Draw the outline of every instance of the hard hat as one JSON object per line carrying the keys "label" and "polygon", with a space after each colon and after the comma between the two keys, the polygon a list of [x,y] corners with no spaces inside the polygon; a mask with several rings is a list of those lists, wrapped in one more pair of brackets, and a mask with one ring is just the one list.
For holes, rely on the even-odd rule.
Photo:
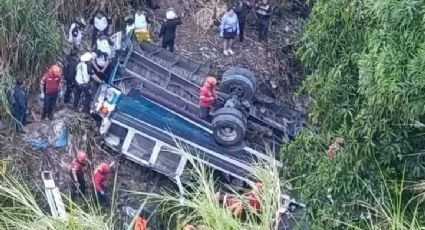
{"label": "hard hat", "polygon": [[109,164],[105,163],[101,163],[99,167],[102,173],[106,174],[109,173],[110,169],[110,168]]}
{"label": "hard hat", "polygon": [[173,19],[177,18],[177,16],[173,8],[168,8],[170,9],[167,9],[166,15],[166,19]]}
{"label": "hard hat", "polygon": [[80,61],[84,62],[88,62],[88,61],[92,60],[93,56],[93,53],[91,52],[87,52],[85,53],[80,57]]}
{"label": "hard hat", "polygon": [[217,79],[214,77],[208,76],[210,77],[207,77],[204,84],[208,85],[213,87],[214,86],[217,84]]}
{"label": "hard hat", "polygon": [[87,158],[86,157],[86,153],[82,151],[78,151],[77,156],[77,160],[80,162],[85,162]]}
{"label": "hard hat", "polygon": [[50,73],[56,76],[60,76],[62,73],[61,68],[57,65],[53,65],[52,67],[51,65],[50,72]]}

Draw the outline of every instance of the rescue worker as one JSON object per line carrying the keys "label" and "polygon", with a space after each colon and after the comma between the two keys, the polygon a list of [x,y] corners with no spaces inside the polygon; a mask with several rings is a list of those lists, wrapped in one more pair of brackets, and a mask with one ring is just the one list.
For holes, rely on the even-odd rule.
{"label": "rescue worker", "polygon": [[90,92],[90,86],[89,84],[92,77],[96,82],[101,83],[103,82],[95,75],[92,65],[88,65],[94,57],[93,53],[87,52],[80,57],[80,62],[77,66],[76,71],[76,75],[75,79],[76,83],[75,96],[74,105],[74,109],[79,110],[79,104],[82,93],[84,95],[83,108],[83,112],[88,113],[90,108],[91,95]]}
{"label": "rescue worker", "polygon": [[239,25],[239,41],[242,42],[244,41],[244,31],[246,20],[246,18],[249,13],[251,9],[251,2],[246,0],[239,0],[236,5],[235,8],[235,13],[237,14]]}
{"label": "rescue worker", "polygon": [[86,187],[84,175],[84,169],[87,164],[87,158],[86,153],[82,151],[78,151],[76,158],[71,162],[70,175],[72,182],[72,187],[71,196],[73,199],[79,194],[85,195]]}
{"label": "rescue worker", "polygon": [[134,15],[129,15],[124,18],[125,27],[124,30],[125,35],[128,36],[133,32],[134,32]]}
{"label": "rescue worker", "polygon": [[[233,214],[237,217],[241,217],[243,213],[246,213],[247,209],[244,209],[244,202],[237,197],[232,195],[225,194],[221,197],[218,192],[215,195],[215,197],[216,201],[220,203]],[[247,204],[250,211],[259,214],[261,211],[260,201],[262,194],[263,185],[261,182],[257,182],[249,192],[245,194],[244,195]]]}
{"label": "rescue worker", "polygon": [[85,21],[82,17],[81,19],[77,19],[71,24],[68,35],[68,40],[74,47],[78,47],[80,45],[82,38],[83,35],[82,32],[87,23]]}
{"label": "rescue worker", "polygon": [[245,195],[247,198],[248,204],[251,210],[252,211],[256,212],[258,215],[261,211],[260,200],[261,200],[263,185],[261,182],[256,182],[252,189],[252,190],[245,194]]}
{"label": "rescue worker", "polygon": [[99,201],[101,204],[105,204],[107,202],[107,198],[106,194],[105,187],[104,183],[108,174],[110,171],[110,165],[106,163],[101,163],[96,169],[94,173],[93,180],[94,185],[96,193],[97,196]]}
{"label": "rescue worker", "polygon": [[200,90],[200,97],[199,101],[200,109],[200,118],[204,120],[207,120],[209,116],[209,111],[213,104],[216,97],[215,87],[217,83],[217,81],[215,77],[210,76],[206,78],[206,79],[203,86]]}
{"label": "rescue worker", "polygon": [[171,8],[167,10],[166,15],[166,20],[162,25],[160,30],[159,37],[162,38],[162,48],[167,49],[167,48],[172,52],[174,51],[174,47],[176,35],[176,30],[177,26],[182,24],[182,22],[175,12],[174,9]]}
{"label": "rescue worker", "polygon": [[98,50],[102,52],[102,53],[106,53],[109,58],[111,58],[113,50],[114,44],[110,38],[100,33],[97,39],[96,40],[95,45],[93,50]]}
{"label": "rescue worker", "polygon": [[100,34],[107,35],[109,27],[109,25],[111,22],[111,20],[106,17],[99,9],[97,12],[96,10],[95,16],[90,20],[90,24],[94,25],[93,26],[92,41],[92,47],[93,47],[97,38],[98,34]]}
{"label": "rescue worker", "polygon": [[229,5],[226,13],[223,15],[220,26],[220,37],[223,38],[223,54],[226,56],[235,54],[234,53],[232,49],[233,43],[234,38],[240,33],[239,28],[239,23],[238,18],[234,11],[233,7]]}
{"label": "rescue worker", "polygon": [[92,61],[92,65],[94,69],[95,74],[103,81],[107,81],[109,77],[109,73],[108,71],[111,61],[110,57],[105,53],[99,50],[96,50],[96,56]]}
{"label": "rescue worker", "polygon": [[13,92],[13,115],[16,120],[16,129],[17,133],[26,133],[22,130],[22,126],[26,125],[27,124],[26,117],[28,105],[27,102],[27,96],[23,88],[23,81],[19,80],[16,80],[16,83]]}
{"label": "rescue worker", "polygon": [[270,23],[272,9],[270,5],[268,4],[268,0],[261,0],[263,1],[259,4],[257,3],[255,8],[257,19],[258,34],[258,38],[260,42],[264,41],[266,42],[268,38],[268,35]]}
{"label": "rescue worker", "polygon": [[70,97],[76,86],[75,78],[76,74],[76,68],[78,64],[78,60],[77,53],[75,49],[71,49],[70,53],[66,56],[65,61],[64,71],[64,75],[66,82],[66,89],[64,97],[64,103],[70,103]]}
{"label": "rescue worker", "polygon": [[155,10],[155,9],[159,9],[161,7],[157,6],[159,5],[155,3],[155,0],[146,0],[147,4],[149,8]]}
{"label": "rescue worker", "polygon": [[52,65],[49,69],[42,77],[40,83],[40,98],[44,101],[44,105],[41,120],[45,120],[47,116],[51,120],[53,120],[53,114],[55,106],[58,96],[63,96],[61,81],[62,69],[57,65]]}
{"label": "rescue worker", "polygon": [[146,215],[141,211],[135,221],[134,226],[134,230],[147,230],[148,228],[148,223],[146,219]]}
{"label": "rescue worker", "polygon": [[141,43],[142,42],[147,42],[151,41],[150,37],[149,28],[150,21],[147,17],[146,12],[145,13],[142,9],[138,9],[135,14],[134,17],[134,32],[137,42]]}

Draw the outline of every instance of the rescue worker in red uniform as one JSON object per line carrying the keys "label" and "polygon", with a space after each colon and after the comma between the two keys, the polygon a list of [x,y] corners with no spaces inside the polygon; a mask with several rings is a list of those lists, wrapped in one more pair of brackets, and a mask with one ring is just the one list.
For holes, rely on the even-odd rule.
{"label": "rescue worker in red uniform", "polygon": [[41,120],[45,120],[46,116],[50,119],[48,120],[53,120],[53,115],[54,109],[56,102],[58,96],[62,96],[61,81],[62,70],[58,65],[54,65],[50,67],[47,73],[44,74],[40,82],[40,99],[44,100],[44,105]]}
{"label": "rescue worker in red uniform", "polygon": [[200,118],[204,120],[207,120],[209,116],[209,112],[216,98],[216,87],[217,81],[215,77],[210,76],[208,77],[207,77],[204,83],[203,87],[201,87],[200,92],[199,104],[200,108]]}
{"label": "rescue worker in red uniform", "polygon": [[148,228],[148,220],[147,222],[146,217],[147,215],[141,211],[135,221],[134,226],[134,230],[147,230]]}
{"label": "rescue worker in red uniform", "polygon": [[107,198],[106,194],[105,187],[104,183],[108,174],[110,171],[110,165],[106,163],[101,163],[96,169],[94,173],[93,180],[94,185],[96,193],[97,196],[99,201],[101,204],[105,204],[107,202]]}
{"label": "rescue worker in red uniform", "polygon": [[261,212],[261,208],[259,199],[261,199],[262,194],[263,184],[260,182],[256,182],[252,190],[247,193],[246,195],[250,209],[258,214]]}
{"label": "rescue worker in red uniform", "polygon": [[[224,207],[237,217],[241,217],[243,213],[246,213],[247,209],[244,209],[244,202],[237,197],[232,195],[225,194],[224,196],[220,196],[219,193],[216,193],[216,200],[220,203],[222,203]],[[262,190],[263,186],[261,182],[257,182],[252,189],[252,190],[245,194],[244,195],[246,201],[245,201],[248,206],[247,208],[252,212],[254,212],[258,214],[261,212],[260,200],[262,195]]]}
{"label": "rescue worker in red uniform", "polygon": [[71,192],[71,197],[74,198],[79,194],[85,195],[86,187],[84,175],[84,169],[87,164],[87,160],[86,153],[80,150],[77,154],[76,158],[72,161],[70,171],[70,175],[72,182],[72,186],[73,188]]}

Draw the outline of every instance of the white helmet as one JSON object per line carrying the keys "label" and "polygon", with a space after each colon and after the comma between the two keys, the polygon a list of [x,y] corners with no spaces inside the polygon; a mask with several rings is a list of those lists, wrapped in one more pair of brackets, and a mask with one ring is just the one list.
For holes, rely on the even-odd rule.
{"label": "white helmet", "polygon": [[177,18],[177,16],[173,8],[168,8],[170,9],[167,9],[166,15],[166,19],[173,19]]}

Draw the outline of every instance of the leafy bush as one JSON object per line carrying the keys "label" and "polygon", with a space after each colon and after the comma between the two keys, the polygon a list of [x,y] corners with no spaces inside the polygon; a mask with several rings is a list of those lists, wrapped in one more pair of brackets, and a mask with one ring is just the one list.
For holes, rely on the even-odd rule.
{"label": "leafy bush", "polygon": [[[295,141],[283,150],[285,168],[284,173],[286,178],[295,178],[294,187],[299,188],[299,193],[309,207],[312,225],[317,228],[340,228],[339,223],[332,220],[356,221],[360,224],[360,216],[364,208],[351,205],[359,200],[372,201],[374,197],[362,186],[364,182],[371,185],[371,191],[379,191],[382,181],[377,170],[381,167],[384,177],[396,180],[402,177],[403,168],[406,167],[406,181],[412,181],[425,176],[423,164],[424,158],[419,152],[425,147],[421,135],[423,128],[416,125],[416,121],[423,121],[425,113],[423,98],[425,91],[425,78],[423,74],[425,59],[424,53],[425,43],[423,20],[425,15],[425,2],[410,0],[328,0],[317,1],[307,22],[298,54],[307,69],[311,72],[303,86],[303,91],[314,99],[310,109],[309,126]],[[348,145],[331,161],[325,156],[328,146],[334,137],[343,137]]]}

